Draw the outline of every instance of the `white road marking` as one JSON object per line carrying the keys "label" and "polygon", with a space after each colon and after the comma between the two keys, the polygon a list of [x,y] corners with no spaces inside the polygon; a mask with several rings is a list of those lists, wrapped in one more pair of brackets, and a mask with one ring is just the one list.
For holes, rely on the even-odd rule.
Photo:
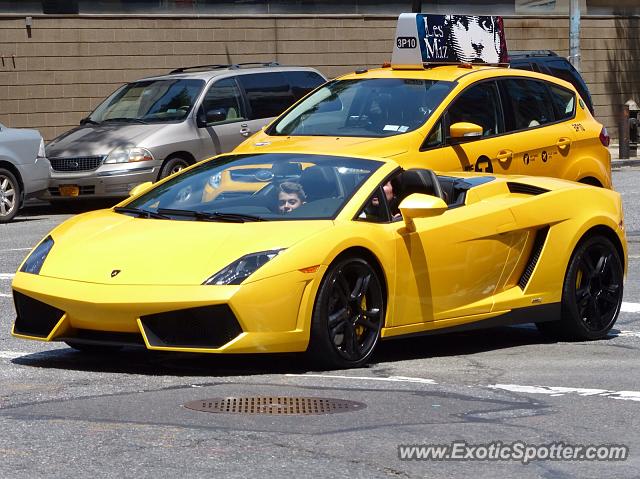
{"label": "white road marking", "polygon": [[5,297],[9,298],[13,296],[10,294],[0,293],[0,297]]}
{"label": "white road marking", "polygon": [[[546,394],[552,396],[563,396],[567,394],[577,394],[581,396],[585,396],[602,397],[614,399],[637,401],[640,402],[640,391],[615,391],[603,389],[582,388],[578,388],[551,386],[535,386],[508,384],[494,384],[492,385],[472,385],[466,386],[471,388],[476,387],[505,390],[513,392],[532,394]],[[415,383],[431,385],[439,384],[433,379],[400,376],[380,377],[319,374],[285,374],[289,377],[335,379],[357,381],[381,381],[392,382]]]}
{"label": "white road marking", "polygon": [[622,312],[640,313],[640,303],[639,303],[622,302],[621,309]]}
{"label": "white road marking", "polygon": [[286,374],[286,376],[293,377],[308,377],[323,378],[336,379],[359,380],[384,381],[389,382],[405,382],[410,383],[433,384],[438,384],[432,379],[399,376],[383,377],[371,377],[367,376],[363,377],[359,376],[335,375],[315,374]]}
{"label": "white road marking", "polygon": [[582,396],[595,396],[626,400],[636,401],[640,402],[640,391],[614,391],[602,389],[577,388],[553,386],[529,386],[509,384],[497,384],[487,386],[492,389],[498,389],[521,393],[536,394],[545,394],[553,396],[562,396],[566,394],[576,394]]}
{"label": "white road marking", "polygon": [[632,331],[620,331],[616,332],[610,332],[609,335],[611,337],[629,337],[640,338],[640,332]]}
{"label": "white road marking", "polygon": [[631,259],[640,259],[640,255],[628,255],[628,258]]}
{"label": "white road marking", "polygon": [[14,359],[31,353],[26,352],[14,351],[13,351],[0,351],[0,359]]}
{"label": "white road marking", "polygon": [[16,274],[10,273],[0,273],[0,279],[12,279],[15,275]]}
{"label": "white road marking", "polygon": [[17,251],[30,251],[34,248],[28,247],[30,248],[14,248],[4,249],[0,250],[0,252]]}

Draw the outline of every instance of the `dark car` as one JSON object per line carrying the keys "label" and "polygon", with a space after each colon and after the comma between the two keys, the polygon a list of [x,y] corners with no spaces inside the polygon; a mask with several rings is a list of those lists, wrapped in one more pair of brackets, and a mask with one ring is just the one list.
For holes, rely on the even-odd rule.
{"label": "dark car", "polygon": [[573,84],[586,104],[592,114],[594,114],[594,109],[592,100],[587,86],[580,74],[566,58],[558,55],[555,52],[547,50],[538,50],[534,51],[513,51],[509,52],[510,62],[511,67],[515,68],[543,73],[560,78]]}

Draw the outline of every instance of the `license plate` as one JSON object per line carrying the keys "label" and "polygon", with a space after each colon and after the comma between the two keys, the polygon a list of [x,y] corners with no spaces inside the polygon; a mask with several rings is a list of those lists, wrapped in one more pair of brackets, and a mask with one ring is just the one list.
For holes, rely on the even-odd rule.
{"label": "license plate", "polygon": [[79,192],[80,192],[79,186],[75,185],[61,185],[60,184],[59,189],[60,196],[67,197],[75,197],[79,196]]}

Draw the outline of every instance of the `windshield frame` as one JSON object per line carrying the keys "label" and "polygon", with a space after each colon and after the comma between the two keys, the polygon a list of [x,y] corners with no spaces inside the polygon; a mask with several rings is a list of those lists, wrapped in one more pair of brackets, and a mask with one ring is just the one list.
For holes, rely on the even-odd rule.
{"label": "windshield frame", "polygon": [[[398,77],[368,77],[364,78],[348,78],[331,80],[320,86],[297,102],[290,108],[283,113],[264,130],[266,135],[280,137],[297,137],[301,136],[316,137],[374,138],[378,139],[387,138],[415,131],[425,126],[459,83],[458,82],[438,79]],[[299,133],[288,131],[279,132],[278,127],[307,102],[317,95],[322,95],[324,91],[329,90],[340,84],[352,84],[368,82],[391,82],[389,81],[404,82],[431,82],[432,84],[429,88],[436,86],[439,90],[436,95],[434,104],[424,116],[423,120],[419,124],[394,131],[384,128],[385,134],[357,134],[334,131],[327,133]],[[309,111],[324,101],[323,99],[303,111],[289,121],[285,128]],[[329,94],[325,99],[333,96]]]}

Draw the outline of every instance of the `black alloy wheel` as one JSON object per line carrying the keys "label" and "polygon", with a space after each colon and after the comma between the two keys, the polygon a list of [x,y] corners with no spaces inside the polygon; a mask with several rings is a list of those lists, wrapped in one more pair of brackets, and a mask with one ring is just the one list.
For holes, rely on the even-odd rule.
{"label": "black alloy wheel", "polygon": [[568,266],[564,281],[562,299],[562,320],[548,323],[538,323],[538,328],[545,334],[559,339],[580,340],[591,340],[605,337],[614,324],[620,311],[623,294],[623,266],[616,248],[608,238],[600,235],[594,235],[581,242],[574,251]]}
{"label": "black alloy wheel", "polygon": [[339,260],[330,266],[323,280],[316,298],[312,320],[310,340],[308,351],[314,360],[323,366],[339,368],[359,367],[365,364],[370,358],[379,339],[385,316],[385,300],[381,281],[375,268],[366,259],[350,256]]}
{"label": "black alloy wheel", "polygon": [[20,185],[12,172],[4,168],[0,168],[0,223],[5,223],[11,221],[17,214],[20,203],[20,197],[21,193],[20,189]]}

